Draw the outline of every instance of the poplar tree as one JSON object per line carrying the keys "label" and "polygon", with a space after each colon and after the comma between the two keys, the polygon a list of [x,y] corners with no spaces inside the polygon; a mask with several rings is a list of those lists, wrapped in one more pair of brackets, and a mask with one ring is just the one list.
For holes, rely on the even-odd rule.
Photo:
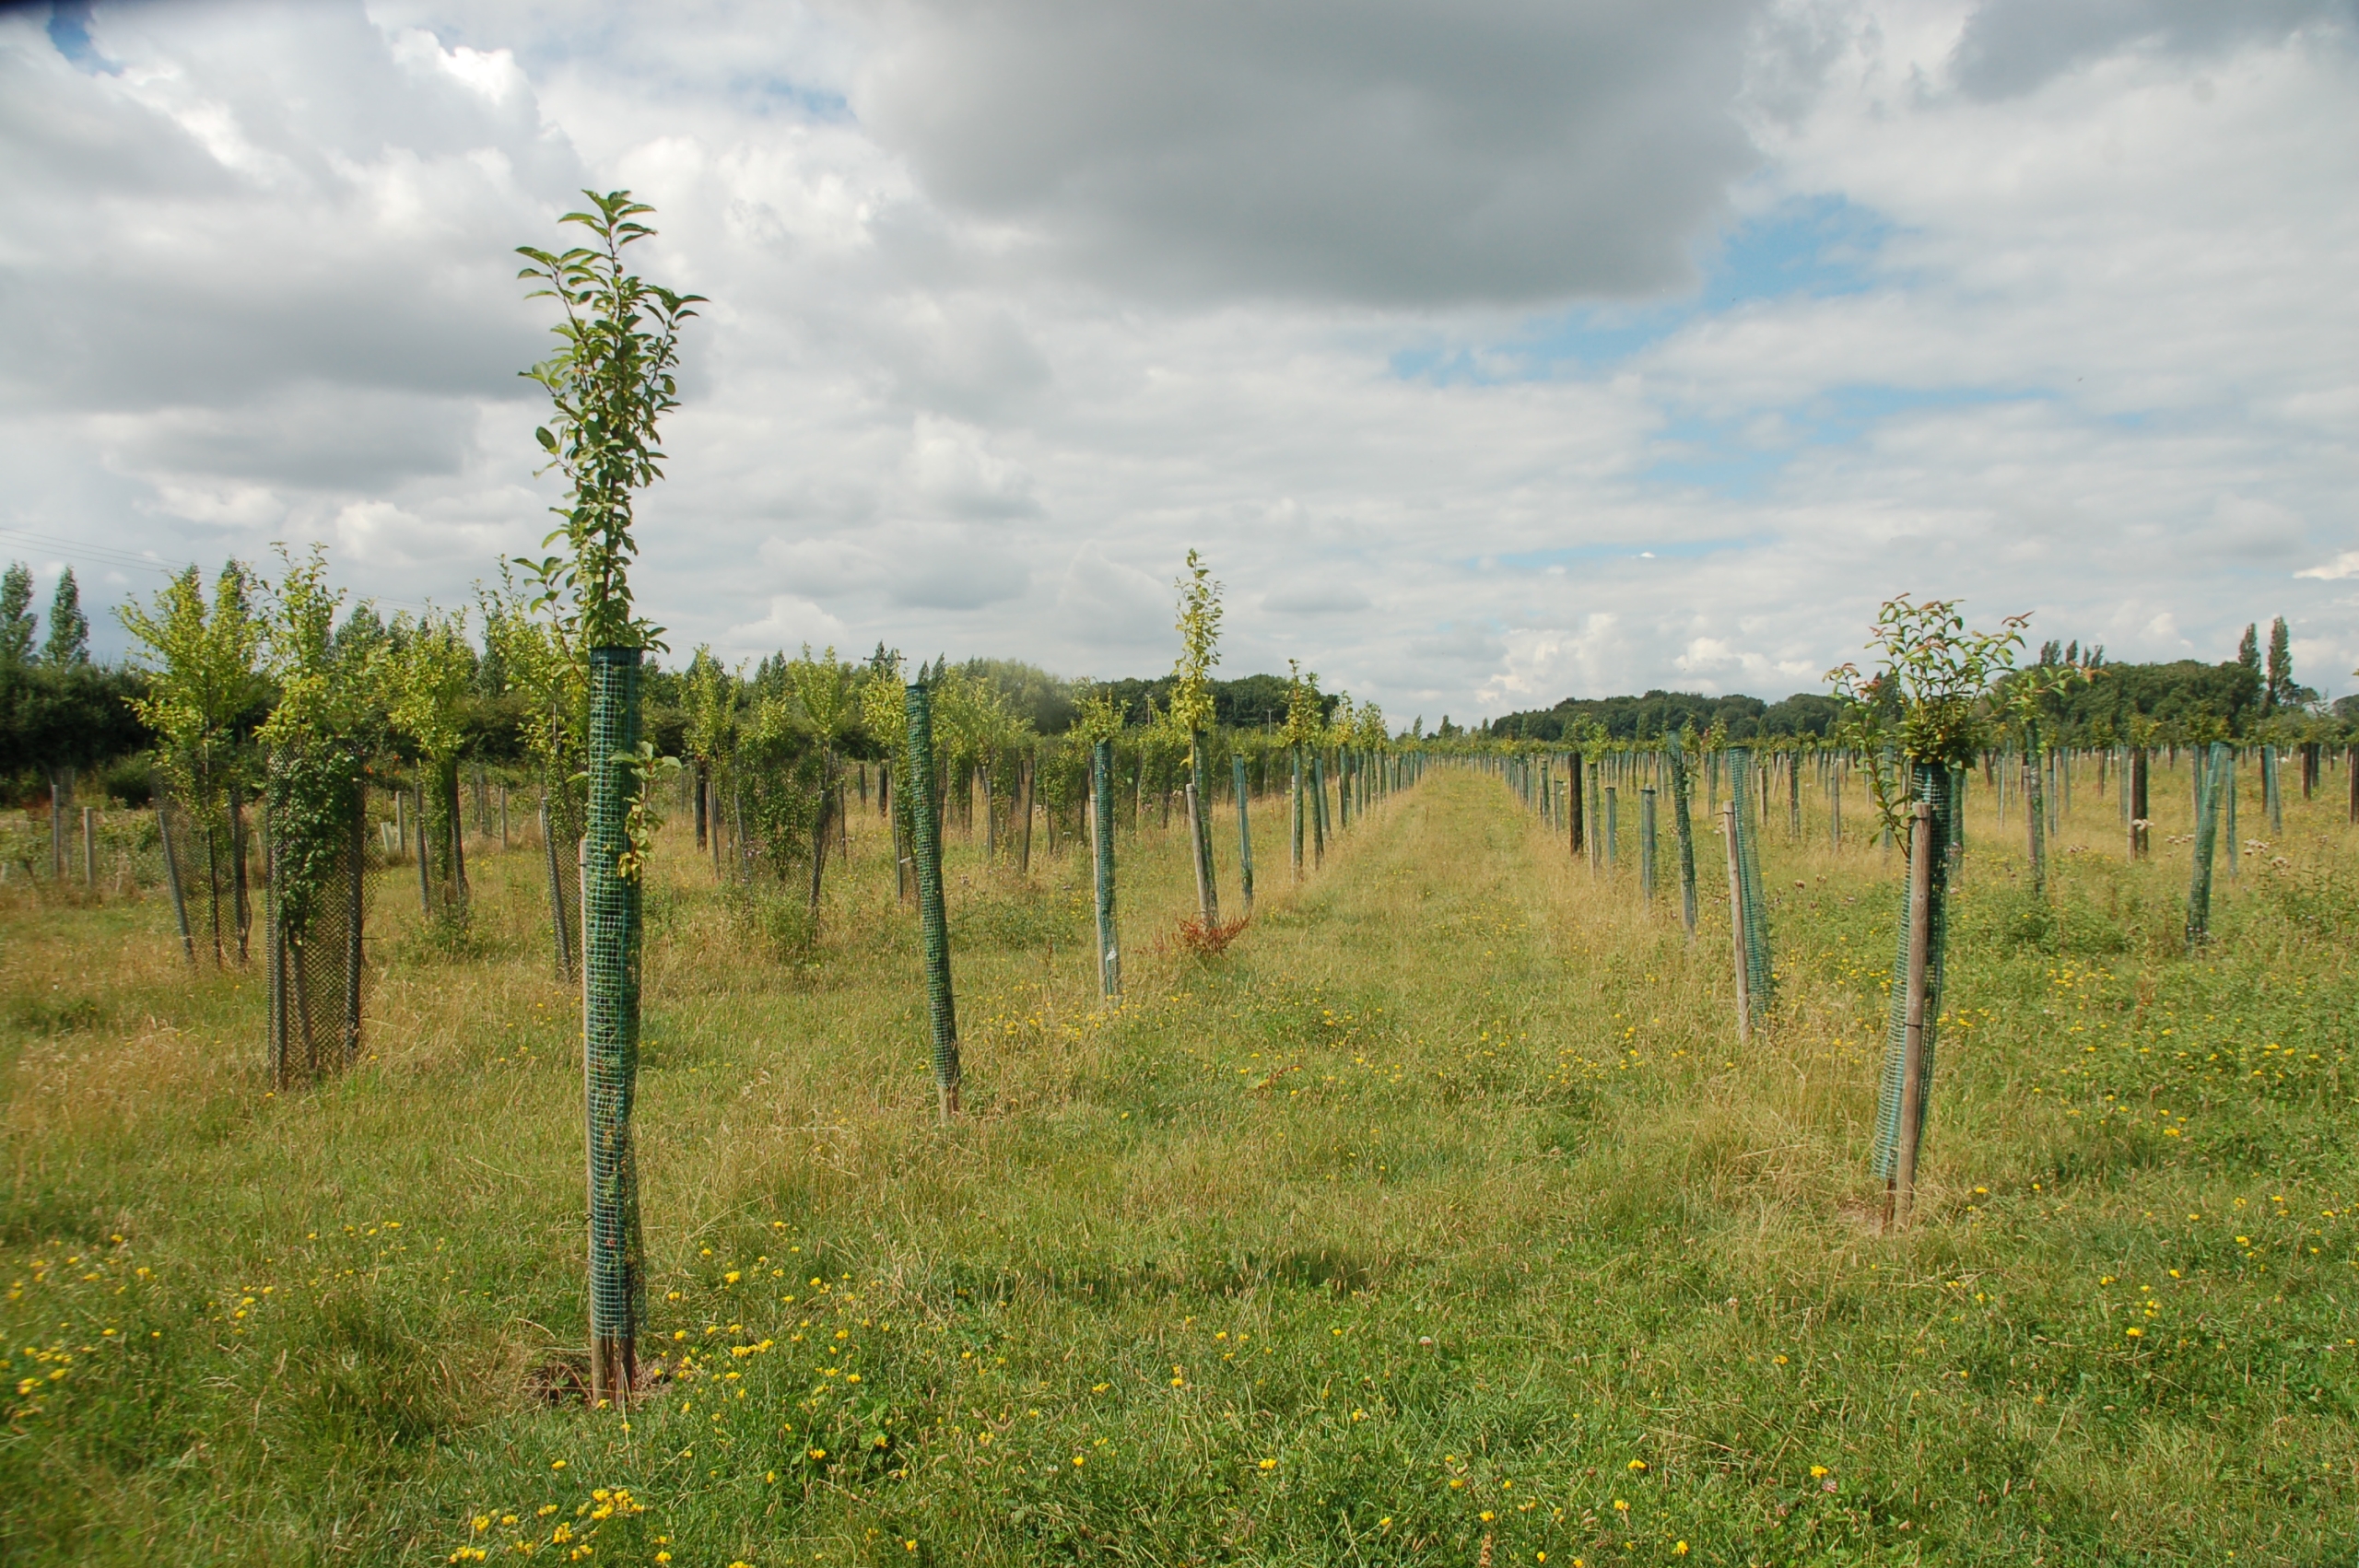
{"label": "poplar tree", "polygon": [[0,577],[0,662],[21,663],[29,661],[39,618],[29,611],[33,586],[31,572],[25,563],[12,561]]}
{"label": "poplar tree", "polygon": [[56,668],[88,664],[88,622],[80,608],[78,588],[70,566],[62,571],[48,614],[48,633],[43,645],[43,661]]}

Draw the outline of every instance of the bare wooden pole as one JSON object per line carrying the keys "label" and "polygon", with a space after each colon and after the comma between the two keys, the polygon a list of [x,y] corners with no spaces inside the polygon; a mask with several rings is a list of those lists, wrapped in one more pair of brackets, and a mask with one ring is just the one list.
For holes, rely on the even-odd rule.
{"label": "bare wooden pole", "polygon": [[1909,856],[1909,921],[1900,1117],[1895,1171],[1888,1187],[1885,1224],[1907,1223],[1912,1206],[1924,1113],[1923,1092],[1928,978],[1931,926],[1931,910],[1933,810],[1931,802],[1919,801],[1913,806]]}
{"label": "bare wooden pole", "polygon": [[172,902],[177,926],[187,957],[193,967],[195,962],[193,936],[187,911],[185,896],[173,844],[167,804],[159,799],[156,807],[160,841],[168,887]]}
{"label": "bare wooden pole", "polygon": [[1191,857],[1201,920],[1208,930],[1218,923],[1217,912],[1206,877],[1206,864],[1202,849],[1204,835],[1196,784],[1191,778],[1184,787],[1187,825],[1191,837]]}
{"label": "bare wooden pole", "polygon": [[1028,877],[1034,809],[1035,779],[1037,762],[1027,756],[1018,762],[1017,805],[1021,819],[1013,830],[1015,838],[1019,875]]}

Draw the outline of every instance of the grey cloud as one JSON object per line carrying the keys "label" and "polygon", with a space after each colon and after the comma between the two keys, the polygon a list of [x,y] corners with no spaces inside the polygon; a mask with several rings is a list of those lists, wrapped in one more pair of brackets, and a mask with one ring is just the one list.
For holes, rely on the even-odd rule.
{"label": "grey cloud", "polygon": [[1109,559],[1097,541],[1086,542],[1068,563],[1058,594],[1059,618],[1070,633],[1101,641],[1133,646],[1163,641],[1171,635],[1171,606],[1168,590],[1156,579],[1134,568]]}
{"label": "grey cloud", "polygon": [[1279,614],[1324,614],[1351,613],[1369,609],[1372,602],[1366,594],[1348,585],[1313,582],[1265,596],[1262,601],[1263,610]]}
{"label": "grey cloud", "polygon": [[149,415],[109,417],[99,427],[113,434],[119,457],[139,470],[257,481],[311,488],[379,487],[415,474],[449,474],[460,472],[475,429],[475,409],[470,402],[385,391],[311,385],[291,388],[282,395],[241,405],[175,407]]}
{"label": "grey cloud", "polygon": [[1012,553],[990,548],[933,548],[909,561],[891,579],[887,595],[889,603],[907,608],[957,611],[978,609],[1020,597],[1030,583],[1029,574],[1020,557]]}
{"label": "grey cloud", "polygon": [[2197,56],[2220,53],[2248,42],[2278,42],[2299,29],[2321,24],[2347,30],[2359,18],[2359,5],[2350,0],[2084,0],[2064,5],[2054,0],[1986,0],[1968,19],[1951,60],[1954,79],[1971,97],[1993,100],[2029,92],[2068,70],[2123,51],[2141,49]]}
{"label": "grey cloud", "polygon": [[103,53],[127,65],[118,76],[76,71],[26,18],[0,18],[0,193],[18,231],[43,237],[0,258],[0,333],[12,346],[0,376],[0,404],[130,410],[259,396],[309,380],[482,396],[516,396],[515,369],[546,351],[537,313],[522,301],[510,247],[547,236],[552,210],[586,181],[564,140],[547,134],[521,76],[503,87],[496,61],[482,61],[473,86],[427,38],[386,39],[357,6],[111,7],[92,28]]}
{"label": "grey cloud", "polygon": [[1650,293],[1687,280],[1689,243],[1722,209],[1725,186],[1749,166],[1753,153],[1729,110],[1738,88],[1752,0],[1717,0],[1670,8],[1636,0],[1503,0],[1437,7],[1396,0],[1320,0],[1281,7],[1236,0],[1199,5],[1015,0],[983,6],[921,0],[892,14],[898,26],[859,77],[852,101],[863,123],[909,155],[931,193],[954,205],[1010,223],[1061,262],[1129,291],[1327,298],[1411,305]]}
{"label": "grey cloud", "polygon": [[761,559],[778,574],[773,591],[821,601],[863,597],[904,608],[970,611],[1022,596],[1031,580],[1019,549],[963,526],[906,523],[882,526],[859,535],[789,542],[769,540],[758,551]]}

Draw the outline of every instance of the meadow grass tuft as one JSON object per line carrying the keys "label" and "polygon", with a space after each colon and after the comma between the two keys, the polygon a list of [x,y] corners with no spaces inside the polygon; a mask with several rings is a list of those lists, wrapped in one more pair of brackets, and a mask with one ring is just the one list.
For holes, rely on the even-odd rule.
{"label": "meadow grass tuft", "polygon": [[954,843],[948,878],[968,1114],[936,1128],[917,947],[877,823],[864,819],[814,935],[669,841],[651,873],[640,1130],[658,1378],[631,1411],[584,1410],[582,1094],[575,996],[551,976],[535,849],[470,855],[477,895],[464,939],[424,930],[397,875],[380,889],[365,1060],[311,1089],[268,1093],[259,973],[189,972],[162,898],[0,890],[0,1061],[6,1066],[0,1557],[10,1562],[1127,1563],[2130,1563],[2343,1562],[2359,1519],[2359,1222],[2350,1123],[2353,840],[2327,804],[2289,804],[2286,838],[2220,886],[2210,946],[2182,951],[2183,846],[2126,865],[2110,806],[2085,804],[2055,846],[2053,897],[2033,900],[2007,835],[1982,813],[1964,866],[1917,1223],[1884,1236],[1868,1164],[1901,869],[1896,856],[1762,836],[1780,1002],[1750,1050],[1736,1047],[1724,896],[1687,943],[1672,895],[1641,906],[1634,870],[1601,882],[1489,777],[1445,767],[1359,821],[1305,884],[1266,877],[1253,920],[1215,955],[1180,934],[1195,909],[1182,829],[1123,842],[1124,1001],[1097,1000],[1085,859],[1036,854],[1028,881]]}

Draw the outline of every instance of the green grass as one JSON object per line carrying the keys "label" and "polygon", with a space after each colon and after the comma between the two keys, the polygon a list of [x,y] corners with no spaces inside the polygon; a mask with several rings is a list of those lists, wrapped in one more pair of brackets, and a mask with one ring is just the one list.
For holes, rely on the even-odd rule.
{"label": "green grass", "polygon": [[2224,882],[2209,949],[2179,951],[2186,858],[2164,799],[2154,862],[2123,865],[2114,808],[2084,789],[2045,905],[2022,893],[2013,845],[1977,794],[1917,1224],[1884,1237],[1867,1166],[1899,865],[1872,847],[1789,846],[1776,810],[1764,845],[1782,993],[1772,1025],[1737,1051],[1717,839],[1701,844],[1707,927],[1690,948],[1671,894],[1640,909],[1632,872],[1601,884],[1483,775],[1445,769],[1360,823],[1305,884],[1289,886],[1275,802],[1261,814],[1259,916],[1224,959],[1194,961],[1169,937],[1193,903],[1178,833],[1124,839],[1125,1007],[1097,1007],[1081,861],[1037,860],[1029,885],[957,852],[950,880],[969,1116],[935,1128],[913,930],[872,824],[833,890],[816,952],[781,958],[675,843],[653,884],[640,1131],[661,1387],[625,1418],[569,1395],[583,1334],[581,1082],[572,997],[547,975],[534,853],[476,855],[478,926],[463,957],[419,939],[397,874],[381,891],[367,1060],[316,1089],[267,1094],[258,976],[187,977],[162,897],[0,892],[0,1060],[6,1067],[0,1561],[436,1563],[477,1548],[490,1560],[609,1563],[1425,1563],[1656,1562],[2345,1562],[2359,1515],[2359,1235],[2347,1021],[2359,1013],[2353,841],[2330,801],[2289,809],[2289,838]]}

